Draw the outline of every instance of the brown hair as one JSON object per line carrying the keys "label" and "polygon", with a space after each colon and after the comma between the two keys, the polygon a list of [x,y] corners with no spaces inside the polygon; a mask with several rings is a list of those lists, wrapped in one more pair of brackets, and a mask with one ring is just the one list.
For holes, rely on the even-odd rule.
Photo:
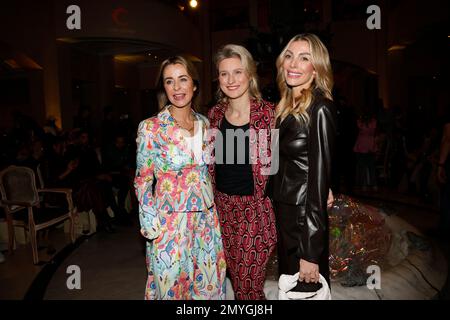
{"label": "brown hair", "polygon": [[199,106],[200,100],[199,92],[200,88],[199,84],[200,85],[198,73],[192,62],[182,56],[174,56],[168,58],[161,63],[158,74],[156,83],[158,104],[160,110],[166,106],[169,101],[166,94],[164,87],[163,77],[163,73],[166,67],[170,65],[180,64],[184,66],[189,76],[191,77],[194,84],[197,88],[194,92],[192,103],[192,109],[196,110]]}

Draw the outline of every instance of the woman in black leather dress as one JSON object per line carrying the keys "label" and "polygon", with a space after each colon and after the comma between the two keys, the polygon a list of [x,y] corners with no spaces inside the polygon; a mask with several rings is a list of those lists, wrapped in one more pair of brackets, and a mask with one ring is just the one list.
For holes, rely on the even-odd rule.
{"label": "woman in black leather dress", "polygon": [[294,274],[300,271],[299,280],[308,283],[319,282],[319,271],[329,283],[328,242],[328,224],[327,201],[331,180],[332,157],[336,133],[336,113],[331,94],[333,83],[332,73],[328,51],[318,37],[312,34],[302,34],[294,37],[283,50],[277,60],[278,75],[277,80],[280,91],[281,99],[276,110],[276,125],[279,130],[279,169],[277,174],[273,176],[271,186],[277,222],[278,240],[278,258],[280,274]]}

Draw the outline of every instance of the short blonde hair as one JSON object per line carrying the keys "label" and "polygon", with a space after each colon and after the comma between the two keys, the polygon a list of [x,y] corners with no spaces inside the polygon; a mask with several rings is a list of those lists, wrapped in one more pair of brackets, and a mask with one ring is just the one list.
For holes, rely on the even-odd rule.
{"label": "short blonde hair", "polygon": [[[281,99],[277,107],[276,116],[282,120],[288,115],[292,114],[297,117],[300,117],[306,120],[308,119],[307,109],[312,101],[312,89],[318,88],[326,98],[332,100],[333,75],[328,50],[319,38],[313,34],[306,33],[294,36],[284,48],[278,57],[276,62],[277,70],[277,82],[279,89]],[[306,41],[310,46],[312,64],[316,73],[310,90],[303,90],[302,95],[298,101],[295,101],[292,88],[288,87],[284,74],[283,64],[285,57],[286,51],[291,44],[297,41]]]}
{"label": "short blonde hair", "polygon": [[[257,67],[255,62],[250,52],[244,47],[239,45],[233,44],[227,44],[219,49],[215,56],[214,60],[216,68],[216,74],[218,71],[219,65],[222,60],[235,57],[235,58],[239,58],[250,80],[249,87],[249,92],[251,97],[261,101],[261,94],[259,89],[257,71]],[[216,93],[217,101],[224,102],[228,100],[228,98],[222,91],[219,85]]]}
{"label": "short blonde hair", "polygon": [[200,89],[200,83],[198,73],[192,62],[182,56],[174,56],[168,58],[161,63],[158,74],[156,84],[158,105],[160,110],[164,108],[168,104],[169,100],[166,93],[164,88],[163,75],[164,71],[167,66],[172,65],[179,64],[184,66],[188,74],[192,79],[194,85],[197,88],[194,92],[192,103],[192,107],[195,111],[199,107],[200,99],[199,93]]}

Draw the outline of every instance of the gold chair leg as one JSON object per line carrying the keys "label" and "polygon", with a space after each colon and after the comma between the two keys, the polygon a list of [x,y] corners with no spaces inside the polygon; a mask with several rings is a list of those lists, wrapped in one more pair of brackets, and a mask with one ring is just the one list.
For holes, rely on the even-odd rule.
{"label": "gold chair leg", "polygon": [[9,254],[13,254],[14,249],[15,233],[12,216],[10,213],[6,213],[8,230],[8,252]]}
{"label": "gold chair leg", "polygon": [[33,263],[38,265],[39,261],[38,251],[37,240],[37,234],[34,222],[33,211],[32,207],[28,207],[28,213],[29,229],[31,241],[32,250],[33,258]]}
{"label": "gold chair leg", "polygon": [[87,212],[88,224],[89,232],[90,234],[92,229],[91,220],[91,215],[90,213],[92,209],[88,210]]}
{"label": "gold chair leg", "polygon": [[34,225],[30,224],[30,234],[33,258],[33,262],[34,264],[38,264],[39,262],[38,250],[37,241],[37,236],[36,231]]}
{"label": "gold chair leg", "polygon": [[75,229],[74,220],[73,214],[71,214],[70,219],[70,235],[72,243],[76,242],[75,241],[75,232],[74,227]]}

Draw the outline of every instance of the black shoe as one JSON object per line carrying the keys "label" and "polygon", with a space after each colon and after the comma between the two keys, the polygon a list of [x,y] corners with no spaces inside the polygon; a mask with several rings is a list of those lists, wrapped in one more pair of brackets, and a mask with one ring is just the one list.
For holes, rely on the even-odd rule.
{"label": "black shoe", "polygon": [[105,230],[106,232],[111,234],[116,232],[114,228],[111,226],[105,226]]}
{"label": "black shoe", "polygon": [[119,218],[119,224],[123,226],[132,226],[133,224],[130,218],[128,217],[123,217]]}
{"label": "black shoe", "polygon": [[106,224],[98,226],[97,229],[100,231],[106,231],[104,232],[109,233],[111,234],[116,232],[114,228],[111,224],[112,223],[106,223]]}
{"label": "black shoe", "polygon": [[130,215],[127,213],[122,213],[118,215],[117,215],[115,219],[113,221],[114,224],[120,226],[132,226],[133,224]]}

